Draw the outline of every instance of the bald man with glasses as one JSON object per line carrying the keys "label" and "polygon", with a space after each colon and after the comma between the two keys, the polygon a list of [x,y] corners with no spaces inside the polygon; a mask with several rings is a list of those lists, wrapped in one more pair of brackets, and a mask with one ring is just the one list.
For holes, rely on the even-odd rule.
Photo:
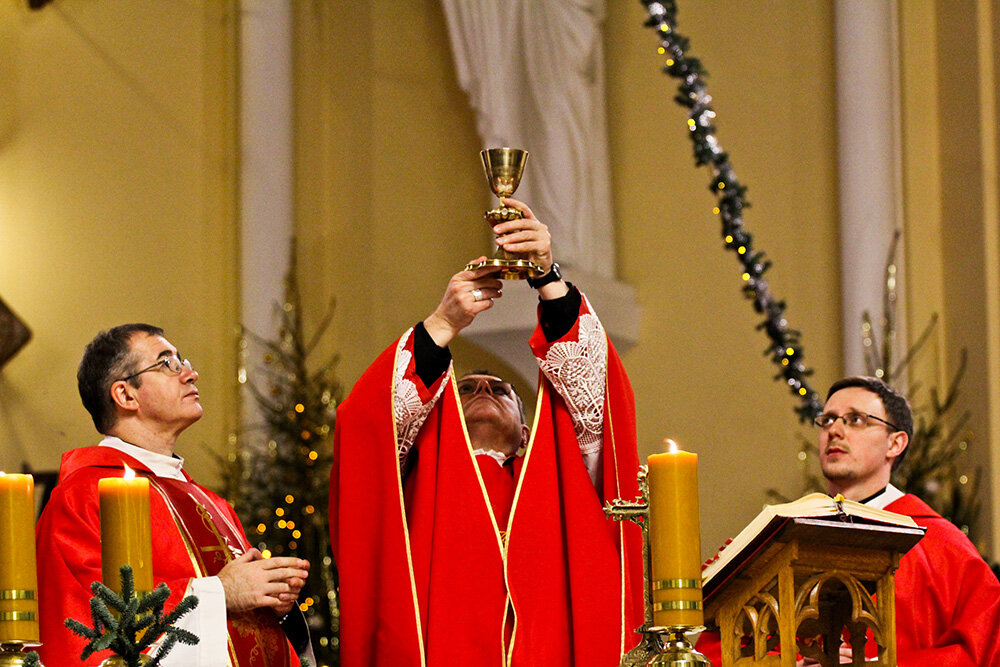
{"label": "bald man with glasses", "polygon": [[311,657],[310,639],[296,601],[310,569],[308,561],[290,557],[266,559],[249,543],[233,509],[224,499],[193,481],[174,450],[179,435],[202,416],[197,371],[164,336],[161,328],[145,324],[128,324],[101,332],[86,348],[78,370],[78,385],[81,398],[103,440],[97,446],[75,449],[63,454],[58,483],[39,521],[37,531],[42,661],[50,665],[96,665],[109,655],[105,650],[84,661],[79,658],[86,642],[63,626],[67,617],[90,622],[90,583],[101,580],[101,531],[97,488],[100,478],[124,476],[126,467],[150,482],[154,587],[163,581],[171,588],[168,610],[189,594],[197,595],[200,604],[179,623],[201,639],[196,646],[177,645],[161,664],[167,667],[218,667],[229,665],[256,667],[291,667],[300,664],[298,653]]}
{"label": "bald man with glasses", "polygon": [[[621,363],[588,300],[562,277],[552,257],[549,232],[525,204],[506,198],[503,203],[522,212],[523,218],[496,225],[497,243],[514,253],[524,253],[545,272],[533,281],[502,283],[490,266],[453,275],[437,308],[384,351],[358,382],[338,409],[330,508],[331,541],[341,584],[341,664],[347,667],[382,665],[423,667],[535,665],[597,667],[616,664],[637,639],[632,631],[642,623],[641,541],[637,529],[606,520],[601,506],[607,499],[637,496],[637,461],[633,397]],[[541,371],[533,424],[527,424],[521,399],[511,383],[485,370],[455,376],[449,345],[460,332],[493,307],[506,290],[536,289],[539,325],[528,343]]]}

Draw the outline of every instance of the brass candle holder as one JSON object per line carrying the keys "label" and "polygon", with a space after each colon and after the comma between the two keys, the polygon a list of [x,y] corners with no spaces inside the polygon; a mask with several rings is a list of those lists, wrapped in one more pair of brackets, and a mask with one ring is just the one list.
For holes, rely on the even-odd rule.
{"label": "brass candle holder", "polygon": [[[29,653],[23,652],[27,648],[34,648],[41,645],[37,643],[17,642],[5,642],[0,645],[0,667],[18,667],[27,664]],[[43,667],[40,662],[35,662],[39,667]]]}
{"label": "brass candle holder", "polygon": [[[505,147],[484,150],[480,153],[486,177],[491,189],[497,197],[511,197],[521,181],[528,154],[525,150]],[[501,246],[496,246],[492,258],[465,266],[465,270],[472,270],[488,266],[500,268],[499,278],[507,280],[517,280],[538,277],[543,273],[540,267],[519,254],[506,251]],[[491,228],[502,222],[522,218],[522,213],[514,207],[500,206],[485,213],[485,219]]]}
{"label": "brass candle holder", "polygon": [[648,466],[640,466],[637,477],[641,494],[633,501],[618,499],[605,503],[604,512],[608,518],[618,521],[631,521],[640,527],[642,535],[642,546],[644,607],[644,624],[635,630],[642,635],[640,642],[623,657],[619,667],[637,667],[641,665],[661,665],[675,667],[696,667],[711,666],[711,662],[693,647],[686,637],[687,633],[703,630],[705,626],[656,626],[653,619],[654,608],[651,575],[651,556],[649,532],[649,490],[647,478]]}

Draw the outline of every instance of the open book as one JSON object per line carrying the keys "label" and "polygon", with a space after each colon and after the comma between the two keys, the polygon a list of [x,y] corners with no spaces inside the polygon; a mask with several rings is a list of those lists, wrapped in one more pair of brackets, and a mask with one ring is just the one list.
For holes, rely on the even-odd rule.
{"label": "open book", "polygon": [[734,574],[741,563],[748,561],[786,526],[793,519],[806,518],[850,524],[870,524],[901,527],[923,531],[911,517],[871,507],[857,502],[844,499],[835,499],[821,493],[812,493],[792,502],[765,506],[762,512],[735,538],[725,545],[702,571],[703,587],[706,597]]}

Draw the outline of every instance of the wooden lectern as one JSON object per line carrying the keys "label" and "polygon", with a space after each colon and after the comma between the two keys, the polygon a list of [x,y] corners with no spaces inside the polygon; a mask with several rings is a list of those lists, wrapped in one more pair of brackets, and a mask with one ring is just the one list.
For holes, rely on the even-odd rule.
{"label": "wooden lectern", "polygon": [[[717,626],[721,633],[722,667],[737,666],[795,667],[797,652],[827,667],[840,665],[839,652],[844,627],[849,631],[855,665],[896,667],[894,576],[900,557],[923,537],[924,528],[847,522],[817,518],[788,517],[780,529],[704,583],[705,615],[708,626]],[[864,648],[869,630],[879,646],[877,663],[864,663]]]}

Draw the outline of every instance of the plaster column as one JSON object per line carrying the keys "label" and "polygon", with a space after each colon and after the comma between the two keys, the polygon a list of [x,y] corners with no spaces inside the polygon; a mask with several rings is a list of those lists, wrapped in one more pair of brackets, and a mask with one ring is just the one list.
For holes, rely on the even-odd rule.
{"label": "plaster column", "polygon": [[[894,2],[871,2],[867,0],[836,0],[835,18],[840,224],[840,246],[842,290],[843,374],[863,374],[865,370],[861,333],[862,312],[869,311],[880,345],[884,313],[885,267],[894,230],[902,228],[900,175],[899,108],[897,21]],[[901,287],[903,251],[902,242],[896,253],[898,304],[896,347],[905,346],[905,321]]]}
{"label": "plaster column", "polygon": [[[283,302],[290,247],[294,231],[294,217],[292,11],[291,0],[242,0],[240,18],[240,213],[241,323],[256,334],[270,338],[276,333],[275,307]],[[243,392],[244,419],[252,422],[256,411],[252,397]],[[248,369],[260,362],[251,356],[246,359]]]}

